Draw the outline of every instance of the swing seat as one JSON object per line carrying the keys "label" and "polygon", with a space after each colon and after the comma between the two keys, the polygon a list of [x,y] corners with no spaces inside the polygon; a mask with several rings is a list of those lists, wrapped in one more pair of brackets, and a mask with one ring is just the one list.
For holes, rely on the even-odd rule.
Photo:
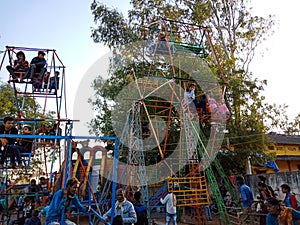
{"label": "swing seat", "polygon": [[[149,46],[149,51],[154,54],[154,53],[158,54],[162,54],[167,55],[171,53],[172,55],[176,55],[177,53],[177,51],[173,44],[172,45],[169,41],[167,44],[167,41],[160,41],[157,43],[150,43]],[[169,46],[168,48],[168,44],[169,42]],[[169,50],[170,48],[170,52]]]}
{"label": "swing seat", "polygon": [[198,55],[203,58],[206,58],[208,55],[208,53],[206,53],[205,48],[198,45],[194,45],[187,43],[178,42],[174,41],[170,41],[170,43],[174,44],[175,48],[179,51],[188,52],[192,52],[197,55]]}
{"label": "swing seat", "polygon": [[[25,166],[22,168],[26,169],[29,169],[30,167],[30,165],[32,154],[31,152],[20,152],[20,154],[23,166]],[[8,155],[7,157],[8,157],[7,162],[8,166],[10,163],[10,159]],[[2,156],[2,152],[1,151],[0,156]]]}
{"label": "swing seat", "polygon": [[24,165],[24,169],[28,169],[30,168],[30,164],[32,155],[32,152],[28,153],[30,152],[26,153],[20,153],[21,158]]}
{"label": "swing seat", "polygon": [[[29,81],[31,78],[24,78],[23,80],[23,76],[24,76],[26,72],[22,71],[15,71],[14,74],[16,75],[16,79],[13,79],[10,75],[10,78],[8,82],[19,83],[36,83],[35,79],[36,80],[37,80],[40,74],[41,73],[34,73],[34,75],[32,81]],[[26,79],[27,81],[25,81]],[[41,83],[40,81],[39,83]]]}

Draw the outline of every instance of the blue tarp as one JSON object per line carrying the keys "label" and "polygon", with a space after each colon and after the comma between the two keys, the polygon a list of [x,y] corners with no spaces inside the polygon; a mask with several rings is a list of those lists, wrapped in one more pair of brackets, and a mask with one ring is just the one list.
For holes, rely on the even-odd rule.
{"label": "blue tarp", "polygon": [[275,161],[267,161],[263,164],[255,163],[254,166],[262,167],[266,167],[274,170],[275,173],[279,172],[279,169]]}
{"label": "blue tarp", "polygon": [[275,173],[279,172],[279,169],[275,161],[267,161],[263,164],[268,168],[269,168],[273,169]]}

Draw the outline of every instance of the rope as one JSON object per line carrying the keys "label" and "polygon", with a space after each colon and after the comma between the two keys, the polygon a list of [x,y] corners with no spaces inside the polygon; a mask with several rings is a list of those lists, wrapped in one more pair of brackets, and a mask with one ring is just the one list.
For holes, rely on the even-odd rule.
{"label": "rope", "polygon": [[[46,110],[47,103],[48,97],[48,91],[46,91],[46,93],[44,103],[43,114],[43,118],[44,118]],[[52,67],[54,64],[55,63],[54,54],[52,54],[50,66],[50,72],[51,74]],[[43,85],[44,75],[43,73],[42,80],[37,82],[41,82],[42,86]],[[48,53],[47,56],[48,58]]]}
{"label": "rope", "polygon": [[[63,86],[66,86],[65,72],[65,68],[63,68],[62,80],[61,85],[61,96],[62,94],[62,90],[64,90],[64,94],[63,92],[65,99],[65,115],[67,119],[67,102],[66,95],[67,97],[66,91],[66,87]],[[61,106],[62,100],[61,98],[60,103],[59,111],[61,110]]]}
{"label": "rope", "polygon": [[6,46],[7,49],[15,50],[30,51],[45,51],[43,52],[56,51],[53,49],[37,48],[35,48],[21,47],[11,46]]}
{"label": "rope", "polygon": [[[8,54],[7,51],[8,53],[8,49],[6,49],[3,56],[2,61],[1,59],[0,69],[0,71],[3,65],[6,54]],[[11,62],[10,63],[11,65]]]}

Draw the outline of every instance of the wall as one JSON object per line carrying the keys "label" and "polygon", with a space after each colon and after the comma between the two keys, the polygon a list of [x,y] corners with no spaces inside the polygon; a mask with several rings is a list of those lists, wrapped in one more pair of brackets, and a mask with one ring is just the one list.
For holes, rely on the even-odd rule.
{"label": "wall", "polygon": [[280,144],[275,144],[274,149],[270,149],[270,146],[267,147],[267,151],[270,153],[276,153],[277,156],[299,156],[300,154],[300,146],[298,145]]}
{"label": "wall", "polygon": [[[299,186],[300,178],[300,171],[295,171],[297,172],[281,172],[274,174],[265,174],[263,175],[267,177],[266,183],[272,187],[278,195],[277,197],[282,200],[284,199],[284,195],[282,194],[280,186],[285,183],[289,185],[291,188],[292,192],[296,193],[296,197],[299,202],[300,202],[300,184]],[[258,178],[259,174],[255,175],[249,175],[245,176],[246,184],[250,186],[254,195],[255,200],[258,194],[258,187],[257,189]]]}
{"label": "wall", "polygon": [[275,161],[281,173],[282,172],[289,172],[289,169],[288,162],[283,160],[277,160]]}
{"label": "wall", "polygon": [[281,172],[295,171],[299,171],[300,161],[300,160],[276,160],[276,163],[279,168]]}

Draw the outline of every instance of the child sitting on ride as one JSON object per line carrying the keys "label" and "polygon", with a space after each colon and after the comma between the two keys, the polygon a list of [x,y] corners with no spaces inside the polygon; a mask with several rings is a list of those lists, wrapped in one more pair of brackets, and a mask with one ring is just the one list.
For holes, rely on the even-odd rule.
{"label": "child sitting on ride", "polygon": [[30,196],[26,196],[24,199],[23,210],[23,214],[21,218],[20,219],[21,224],[25,224],[25,221],[29,218],[31,218],[33,210],[34,210],[34,207],[32,203],[31,198]]}
{"label": "child sitting on ride", "polygon": [[33,79],[34,77],[34,73],[39,73],[38,80],[38,82],[41,82],[44,75],[47,69],[46,67],[47,63],[44,57],[45,57],[45,53],[42,51],[38,51],[38,56],[34,57],[31,61],[29,70],[26,72],[23,78],[26,79]]}
{"label": "child sitting on ride", "polygon": [[41,221],[39,217],[39,211],[37,210],[33,210],[32,215],[31,217],[26,220],[25,225],[41,225]]}
{"label": "child sitting on ride", "polygon": [[168,47],[166,41],[166,37],[164,33],[160,33],[158,38],[157,51],[159,53],[167,53],[168,51]]}
{"label": "child sitting on ride", "polygon": [[60,75],[59,71],[55,71],[55,73],[53,77],[50,77],[49,93],[51,93],[51,92],[54,88],[54,94],[56,94],[56,93],[59,88],[59,75]]}
{"label": "child sitting on ride", "polygon": [[228,121],[230,117],[230,113],[225,103],[224,104],[224,99],[221,104],[218,106],[218,110],[219,118],[224,121],[228,122]]}
{"label": "child sitting on ride", "polygon": [[223,99],[221,104],[220,104],[213,98],[211,93],[208,93],[208,97],[209,107],[211,115],[211,119],[213,120],[217,119],[218,120],[229,122],[228,121],[230,114],[228,109],[225,103]]}
{"label": "child sitting on ride", "polygon": [[203,93],[202,98],[199,104],[199,107],[201,111],[200,112],[201,116],[203,116],[207,114],[207,110],[208,104],[207,98],[205,94],[204,95]]}
{"label": "child sitting on ride", "polygon": [[218,104],[217,102],[210,91],[209,93],[208,91],[207,96],[209,105],[212,116],[215,115],[218,111]]}
{"label": "child sitting on ride", "polygon": [[20,51],[16,53],[17,59],[13,61],[13,66],[9,65],[6,67],[13,79],[17,79],[17,74],[16,76],[15,72],[24,72],[28,71],[29,67],[29,65],[28,61],[25,60],[25,56],[24,52]]}
{"label": "child sitting on ride", "polygon": [[197,111],[196,108],[198,104],[197,103],[197,99],[195,97],[195,87],[196,87],[194,83],[190,83],[187,87],[185,92],[184,94],[183,107],[188,109],[190,113],[196,113],[197,115]]}
{"label": "child sitting on ride", "polygon": [[43,176],[39,178],[39,193],[43,196],[40,196],[39,203],[43,206],[45,206],[47,204],[48,198],[50,192],[48,186],[48,180]]}
{"label": "child sitting on ride", "polygon": [[[21,138],[23,139],[18,139],[18,141],[16,145],[16,149],[17,147],[19,151],[21,153],[31,153],[32,149],[32,145],[33,139],[27,138]],[[22,132],[23,135],[31,135],[31,127],[29,126],[24,126]]]}
{"label": "child sitting on ride", "polygon": [[187,106],[193,102],[194,102],[195,98],[195,84],[191,83],[189,84],[188,85],[184,94],[184,104]]}

